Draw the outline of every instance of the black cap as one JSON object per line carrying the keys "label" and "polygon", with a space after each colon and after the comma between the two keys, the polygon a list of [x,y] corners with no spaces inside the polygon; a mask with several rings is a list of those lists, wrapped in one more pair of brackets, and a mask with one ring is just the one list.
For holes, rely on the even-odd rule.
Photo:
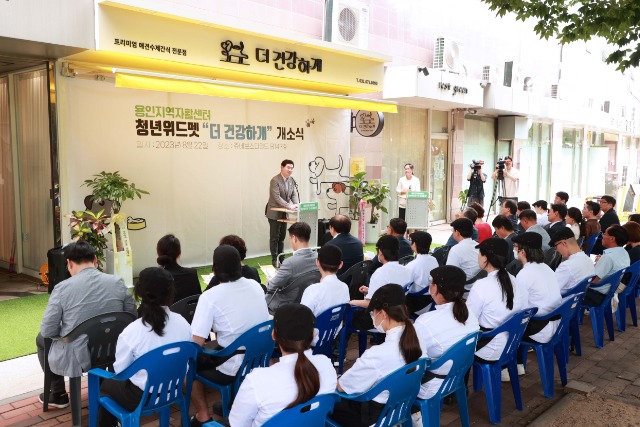
{"label": "black cap", "polygon": [[572,230],[568,227],[563,227],[562,229],[556,232],[550,242],[550,246],[555,246],[556,243],[560,241],[565,240],[572,238],[575,238],[575,235]]}
{"label": "black cap", "polygon": [[466,292],[464,287],[466,280],[466,274],[461,268],[451,265],[444,265],[431,270],[430,274],[433,283],[437,285],[441,289],[446,289],[455,292]]}
{"label": "black cap", "polygon": [[274,315],[274,330],[277,337],[291,341],[296,341],[311,340],[313,336],[315,323],[316,319],[312,311],[305,305],[294,303],[290,303],[281,306],[277,309]]}
{"label": "black cap", "polygon": [[379,310],[383,308],[394,306],[404,305],[406,301],[403,287],[400,285],[391,283],[383,286],[376,290],[371,299],[368,306],[367,311],[370,312],[375,309]]}
{"label": "black cap", "polygon": [[517,235],[512,238],[512,242],[525,247],[532,249],[542,249],[542,237],[540,234],[533,232],[526,232],[521,234]]}
{"label": "black cap", "polygon": [[379,238],[376,244],[376,249],[385,249],[399,251],[399,243],[398,239],[394,236],[388,234]]}
{"label": "black cap", "polygon": [[480,249],[482,253],[486,255],[493,254],[501,256],[506,258],[508,254],[509,249],[509,245],[505,240],[498,237],[492,237],[485,240],[474,248]]}

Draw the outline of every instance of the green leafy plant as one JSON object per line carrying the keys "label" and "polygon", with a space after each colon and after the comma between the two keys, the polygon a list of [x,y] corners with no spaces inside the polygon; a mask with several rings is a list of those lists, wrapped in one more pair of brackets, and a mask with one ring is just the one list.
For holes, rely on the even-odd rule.
{"label": "green leafy plant", "polygon": [[110,218],[104,214],[104,209],[96,213],[89,210],[85,211],[71,211],[73,213],[65,216],[70,219],[71,236],[74,241],[81,239],[90,244],[95,250],[99,269],[102,270],[104,263],[104,254],[103,250],[107,248],[107,238],[105,235],[107,232],[107,226],[106,221]]}
{"label": "green leafy plant", "polygon": [[366,188],[370,183],[364,178],[367,172],[363,172],[359,172],[350,178],[349,184],[350,194],[350,205],[351,219],[355,221],[359,220],[359,212],[358,208],[359,204],[364,198],[366,194]]}
{"label": "green leafy plant", "polygon": [[93,202],[100,203],[106,200],[113,201],[112,207],[113,213],[119,213],[121,209],[122,203],[126,200],[132,200],[136,197],[141,198],[143,194],[149,194],[147,191],[137,188],[134,183],[130,182],[120,175],[118,171],[111,173],[103,171],[95,175],[93,179],[85,180],[83,186],[89,187],[92,191]]}
{"label": "green leafy plant", "polygon": [[461,211],[463,211],[467,203],[468,195],[468,189],[465,189],[459,192],[458,198],[461,202],[462,204],[460,210]]}
{"label": "green leafy plant", "polygon": [[367,186],[365,187],[363,200],[367,201],[372,206],[369,224],[375,224],[378,222],[380,215],[379,210],[385,213],[389,213],[387,209],[383,204],[388,197],[390,191],[388,183],[382,182],[375,180],[371,180]]}

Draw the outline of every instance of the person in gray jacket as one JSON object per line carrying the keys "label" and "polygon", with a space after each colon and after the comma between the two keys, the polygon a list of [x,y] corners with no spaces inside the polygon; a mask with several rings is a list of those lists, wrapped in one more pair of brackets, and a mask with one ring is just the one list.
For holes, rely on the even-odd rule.
{"label": "person in gray jacket", "polygon": [[[285,259],[277,273],[266,285],[267,290],[266,299],[270,312],[274,312],[281,305],[289,303],[299,302],[305,287],[320,281],[320,274],[316,263],[317,253],[308,247],[308,243],[311,235],[311,227],[307,224],[302,222],[298,222],[291,225],[288,230],[290,238],[291,246],[294,251],[292,256]],[[310,274],[309,280],[303,283],[298,279],[301,275],[313,271],[318,274]]]}
{"label": "person in gray jacket", "polygon": [[269,191],[269,199],[265,209],[265,214],[269,223],[269,243],[273,266],[277,267],[277,255],[283,252],[286,226],[286,223],[278,220],[287,218],[287,213],[273,210],[273,208],[282,208],[290,210],[297,210],[299,202],[299,197],[297,189],[297,185],[292,175],[294,167],[294,161],[286,159],[281,162],[281,171],[270,180]]}
{"label": "person in gray jacket", "polygon": [[[110,312],[124,311],[132,313],[137,317],[136,305],[122,278],[100,272],[96,267],[97,263],[94,249],[86,241],[80,240],[64,247],[64,252],[71,277],[57,284],[52,292],[41,323],[40,332],[36,339],[39,361],[44,371],[44,337],[50,338],[66,336],[81,322],[97,315]],[[86,339],[78,339],[69,344],[53,341],[48,357],[49,366],[52,373],[49,405],[59,408],[69,407],[69,399],[65,389],[64,376],[77,377],[90,368],[90,358]],[[44,402],[44,392],[39,397],[40,402]]]}

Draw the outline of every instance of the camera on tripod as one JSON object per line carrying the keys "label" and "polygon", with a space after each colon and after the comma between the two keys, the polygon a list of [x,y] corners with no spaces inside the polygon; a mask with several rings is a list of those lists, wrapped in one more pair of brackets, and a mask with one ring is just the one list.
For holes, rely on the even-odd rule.
{"label": "camera on tripod", "polygon": [[484,161],[480,160],[479,161],[473,160],[472,159],[472,163],[469,165],[472,170],[477,171],[481,169],[482,165],[484,165]]}
{"label": "camera on tripod", "polygon": [[501,157],[500,157],[497,162],[496,165],[496,169],[500,170],[504,170],[505,168],[505,160]]}

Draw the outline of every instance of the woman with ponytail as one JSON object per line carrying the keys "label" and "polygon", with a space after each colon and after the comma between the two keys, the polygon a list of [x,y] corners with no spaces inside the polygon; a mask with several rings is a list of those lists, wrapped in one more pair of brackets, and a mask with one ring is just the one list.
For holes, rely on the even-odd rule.
{"label": "woman with ponytail", "polygon": [[[405,295],[402,286],[395,284],[386,284],[374,292],[367,309],[378,332],[386,334],[384,343],[371,347],[358,358],[353,366],[340,377],[338,384],[338,390],[351,394],[366,392],[378,383],[389,374],[407,364],[417,361],[422,355],[422,349],[412,322],[409,317],[408,310],[405,304]],[[348,400],[341,400],[335,407],[331,418],[345,426],[368,426],[375,424],[388,399],[388,392],[383,392],[371,401],[362,403]],[[365,404],[369,408],[362,408]]]}
{"label": "woman with ponytail", "polygon": [[300,304],[285,304],[277,309],[274,316],[273,337],[282,354],[279,362],[267,368],[257,368],[247,375],[240,388],[232,406],[229,418],[230,425],[234,427],[259,427],[279,412],[305,402],[319,394],[334,393],[337,382],[337,377],[330,359],[323,355],[313,355],[310,347],[314,332],[315,317],[309,308]]}
{"label": "woman with ponytail", "polygon": [[[116,359],[113,366],[115,373],[121,372],[137,359],[146,353],[156,348],[176,342],[191,340],[191,334],[190,325],[181,315],[171,312],[167,306],[173,301],[175,291],[173,278],[169,272],[157,267],[151,267],[141,270],[138,283],[134,286],[134,293],[140,304],[138,311],[140,317],[125,328],[118,338],[116,349]],[[140,403],[147,378],[146,372],[142,371],[133,375],[128,381],[116,381],[108,379],[103,380],[101,386],[101,395],[110,397],[128,411],[133,411]],[[104,427],[116,426],[118,420],[106,410],[100,407],[99,418],[99,426]]]}
{"label": "woman with ponytail", "polygon": [[[466,275],[464,271],[458,267],[445,265],[431,270],[430,277],[429,293],[436,305],[436,310],[425,313],[416,319],[415,326],[425,356],[431,359],[437,359],[441,356],[452,346],[469,334],[479,330],[479,326],[477,318],[469,312],[463,298]],[[444,366],[434,371],[426,371],[418,397],[424,399],[432,397],[439,389],[443,379],[448,374],[450,367]]]}
{"label": "woman with ponytail", "polygon": [[183,267],[178,264],[178,260],[181,254],[181,245],[179,239],[171,233],[162,237],[157,244],[157,263],[173,276],[175,287],[175,297],[172,303],[193,295],[198,295],[202,293],[202,289],[195,269]]}
{"label": "woman with ponytail", "polygon": [[[470,313],[477,317],[481,330],[490,331],[503,324],[507,319],[518,311],[526,308],[526,293],[520,289],[514,276],[510,275],[505,269],[509,247],[505,240],[498,238],[490,238],[475,247],[479,249],[478,260],[479,267],[488,273],[487,277],[476,281],[471,288],[466,304]],[[476,347],[476,358],[482,362],[496,361],[500,358],[508,337],[506,333],[498,335],[490,340],[480,339]]]}

